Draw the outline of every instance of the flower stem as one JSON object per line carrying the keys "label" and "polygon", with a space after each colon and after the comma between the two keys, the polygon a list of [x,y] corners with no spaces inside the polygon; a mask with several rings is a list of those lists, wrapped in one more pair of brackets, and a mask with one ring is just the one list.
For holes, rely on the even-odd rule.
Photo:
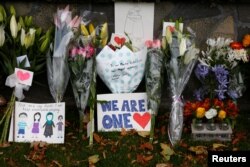
{"label": "flower stem", "polygon": [[151,121],[150,134],[150,143],[152,143],[153,142],[154,134],[155,118],[155,116],[153,113],[151,116]]}

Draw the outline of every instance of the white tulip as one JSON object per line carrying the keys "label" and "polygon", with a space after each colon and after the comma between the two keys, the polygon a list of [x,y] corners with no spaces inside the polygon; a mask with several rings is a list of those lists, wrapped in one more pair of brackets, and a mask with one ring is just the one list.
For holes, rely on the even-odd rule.
{"label": "white tulip", "polygon": [[21,46],[24,46],[25,32],[25,31],[22,27],[21,31],[21,35],[20,39],[21,43]]}
{"label": "white tulip", "polygon": [[0,47],[2,47],[5,41],[5,34],[4,27],[2,24],[0,27]]}
{"label": "white tulip", "polygon": [[18,26],[16,20],[15,15],[12,15],[10,22],[10,28],[11,34],[14,39],[17,37],[18,30]]}

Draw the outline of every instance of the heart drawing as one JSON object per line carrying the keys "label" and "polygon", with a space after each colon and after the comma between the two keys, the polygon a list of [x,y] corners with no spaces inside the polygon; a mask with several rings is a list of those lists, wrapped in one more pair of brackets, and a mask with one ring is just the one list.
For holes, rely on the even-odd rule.
{"label": "heart drawing", "polygon": [[144,129],[150,120],[151,116],[150,113],[146,112],[145,113],[141,115],[138,113],[136,113],[133,115],[133,119]]}
{"label": "heart drawing", "polygon": [[114,37],[114,41],[119,45],[123,45],[125,42],[126,40],[123,36],[122,38],[118,37]]}
{"label": "heart drawing", "polygon": [[19,80],[24,81],[29,79],[30,78],[30,74],[28,72],[24,72],[20,70],[18,71],[16,72],[18,73],[16,73]]}

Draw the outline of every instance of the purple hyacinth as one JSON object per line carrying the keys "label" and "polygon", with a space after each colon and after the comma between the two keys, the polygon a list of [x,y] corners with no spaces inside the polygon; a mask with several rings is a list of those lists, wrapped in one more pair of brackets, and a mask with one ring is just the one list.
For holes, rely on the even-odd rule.
{"label": "purple hyacinth", "polygon": [[212,69],[212,70],[214,73],[218,81],[222,81],[223,83],[227,78],[229,73],[228,69],[227,71],[223,65],[215,65]]}
{"label": "purple hyacinth", "polygon": [[198,64],[195,70],[195,74],[199,80],[203,79],[208,75],[209,71],[209,67],[205,65],[199,64]]}
{"label": "purple hyacinth", "polygon": [[239,99],[239,97],[236,91],[234,90],[228,90],[227,93],[232,99],[236,100],[238,97]]}
{"label": "purple hyacinth", "polygon": [[204,99],[204,95],[205,95],[204,89],[200,88],[198,90],[197,88],[194,92],[194,97],[197,99],[195,100],[202,101]]}
{"label": "purple hyacinth", "polygon": [[226,97],[225,98],[225,93],[227,90],[228,89],[224,89],[226,88],[221,85],[219,85],[217,90],[215,90],[217,93],[218,98],[221,100],[225,99]]}

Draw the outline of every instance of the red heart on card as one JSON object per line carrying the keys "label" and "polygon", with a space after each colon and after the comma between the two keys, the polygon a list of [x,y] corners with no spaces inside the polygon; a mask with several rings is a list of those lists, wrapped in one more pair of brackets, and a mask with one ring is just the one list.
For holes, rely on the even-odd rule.
{"label": "red heart on card", "polygon": [[24,72],[20,70],[18,72],[17,70],[17,75],[18,79],[22,81],[27,80],[30,78],[30,74],[28,72]]}
{"label": "red heart on card", "polygon": [[141,115],[139,113],[135,113],[133,116],[133,119],[144,129],[150,120],[151,116],[150,113],[147,112]]}
{"label": "red heart on card", "polygon": [[118,37],[114,37],[114,41],[119,45],[123,45],[125,42],[126,40],[123,36],[122,38]]}

